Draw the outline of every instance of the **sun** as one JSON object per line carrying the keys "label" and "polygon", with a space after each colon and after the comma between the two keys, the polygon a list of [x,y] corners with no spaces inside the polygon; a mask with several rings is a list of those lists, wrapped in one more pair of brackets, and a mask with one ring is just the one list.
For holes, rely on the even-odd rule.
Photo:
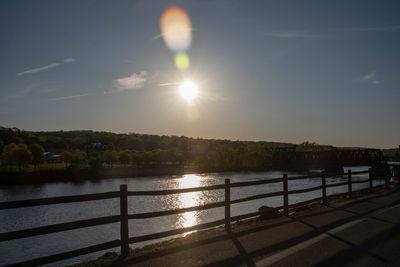
{"label": "sun", "polygon": [[192,81],[188,80],[185,81],[180,84],[179,89],[179,90],[181,97],[188,101],[192,101],[193,100],[197,97],[198,93],[198,88],[197,84]]}

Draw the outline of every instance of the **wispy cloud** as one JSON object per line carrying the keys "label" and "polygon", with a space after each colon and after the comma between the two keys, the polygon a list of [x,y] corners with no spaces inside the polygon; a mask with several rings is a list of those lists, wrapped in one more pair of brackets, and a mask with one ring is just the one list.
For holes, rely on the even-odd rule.
{"label": "wispy cloud", "polygon": [[76,61],[76,59],[72,58],[66,58],[60,63],[53,63],[43,66],[27,70],[26,70],[22,72],[16,73],[16,76],[20,76],[24,75],[37,73],[40,72],[57,67],[64,63],[71,63]]}
{"label": "wispy cloud", "polygon": [[33,83],[29,85],[25,87],[25,88],[14,94],[6,96],[4,99],[8,100],[13,99],[21,98],[27,96],[31,91],[41,85],[38,83]]}
{"label": "wispy cloud", "polygon": [[365,75],[360,79],[364,81],[365,81],[373,79],[377,78],[376,77],[376,73],[374,72],[370,72],[372,73],[369,73]]}
{"label": "wispy cloud", "polygon": [[71,63],[76,61],[76,59],[72,58],[66,58],[62,61],[66,63]]}
{"label": "wispy cloud", "polygon": [[31,69],[21,72],[16,74],[16,76],[21,76],[23,75],[36,73],[49,69],[57,67],[61,64],[58,63],[54,63],[43,66]]}
{"label": "wispy cloud", "polygon": [[261,31],[257,33],[259,34],[270,37],[290,40],[303,39],[324,38],[329,37],[333,37],[338,34],[347,32],[358,33],[379,32],[383,32],[400,31],[400,25],[378,25],[374,26],[369,26],[351,27],[333,28],[329,28],[321,30],[304,29],[298,30],[289,30],[267,31]]}
{"label": "wispy cloud", "polygon": [[358,77],[354,79],[353,80],[357,82],[371,82],[375,84],[380,84],[381,82],[378,78],[375,70],[371,72],[366,74],[360,77]]}
{"label": "wispy cloud", "polygon": [[145,83],[146,83],[147,79],[146,77],[147,75],[146,71],[142,71],[139,73],[134,73],[131,75],[130,76],[117,79],[115,81],[116,86],[121,90],[126,90],[142,88]]}
{"label": "wispy cloud", "polygon": [[339,28],[336,30],[343,31],[362,32],[373,32],[392,31],[396,31],[400,30],[400,25],[385,25],[383,26],[375,26],[359,27],[355,27]]}
{"label": "wispy cloud", "polygon": [[169,83],[162,83],[158,85],[162,87],[165,86],[173,86],[181,84],[177,82],[171,82]]}
{"label": "wispy cloud", "polygon": [[39,92],[42,93],[49,93],[54,92],[59,90],[58,88],[52,87],[42,87],[44,88],[40,88]]}
{"label": "wispy cloud", "polygon": [[10,95],[4,97],[5,100],[8,100],[15,99],[23,97],[27,95],[27,93],[24,93],[23,92],[19,93]]}
{"label": "wispy cloud", "polygon": [[326,36],[318,33],[315,33],[309,30],[292,30],[290,31],[280,31],[268,32],[262,31],[264,32],[259,32],[259,34],[266,36],[283,39],[292,39],[290,40],[299,39],[318,38]]}
{"label": "wispy cloud", "polygon": [[86,92],[85,94],[81,94],[77,95],[65,96],[56,98],[52,98],[48,100],[54,101],[57,101],[71,99],[83,97],[88,96],[88,95]]}
{"label": "wispy cloud", "polygon": [[134,73],[127,77],[125,77],[119,78],[114,80],[114,89],[109,91],[106,91],[103,93],[108,94],[113,93],[130,90],[134,90],[142,88],[147,82],[148,80],[147,73],[146,71],[142,71],[139,73]]}

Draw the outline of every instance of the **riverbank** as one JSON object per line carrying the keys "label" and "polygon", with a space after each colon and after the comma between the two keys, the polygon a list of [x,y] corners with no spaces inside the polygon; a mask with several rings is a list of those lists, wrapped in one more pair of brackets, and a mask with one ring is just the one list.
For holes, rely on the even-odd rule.
{"label": "riverbank", "polygon": [[153,166],[123,167],[102,167],[97,169],[85,168],[74,168],[72,167],[42,170],[22,171],[4,171],[0,172],[0,184],[5,185],[30,184],[36,184],[54,182],[79,182],[87,180],[96,180],[110,178],[116,178],[139,177],[163,175],[175,175],[190,173],[198,171],[196,168],[179,165],[157,165]]}
{"label": "riverbank", "polygon": [[[119,259],[119,253],[110,252],[95,260],[74,265],[74,267],[91,266],[116,266],[120,265],[139,266],[167,266],[190,266],[231,266],[256,262],[284,249],[289,249],[299,243],[309,240],[327,232],[331,229],[339,228],[348,223],[364,218],[373,212],[386,209],[390,206],[400,203],[400,193],[397,185],[388,190],[381,186],[375,188],[372,194],[367,190],[359,191],[353,194],[353,199],[348,199],[345,194],[329,197],[327,207],[316,202],[292,210],[289,217],[283,217],[267,220],[256,218],[250,219],[232,224],[232,234],[227,234],[222,226],[220,227],[193,233],[185,237],[176,238],[132,250],[126,259]],[[373,231],[368,230],[368,233],[376,234],[382,228],[379,224]],[[332,256],[331,248],[325,248],[330,253],[321,253],[321,255]],[[358,239],[365,240],[368,238],[359,236]],[[353,234],[359,228],[355,227]]]}
{"label": "riverbank", "polygon": [[267,171],[272,169],[266,168],[262,169],[258,168],[253,170],[245,169],[247,170],[205,170],[194,166],[174,165],[151,165],[149,166],[121,167],[103,167],[96,169],[86,168],[73,168],[71,167],[65,168],[32,170],[28,171],[0,171],[0,185],[11,185],[34,184],[57,182],[82,182],[88,180],[95,180],[115,178],[128,178],[154,176],[177,175],[199,173],[214,173],[232,171],[242,172],[255,171]]}

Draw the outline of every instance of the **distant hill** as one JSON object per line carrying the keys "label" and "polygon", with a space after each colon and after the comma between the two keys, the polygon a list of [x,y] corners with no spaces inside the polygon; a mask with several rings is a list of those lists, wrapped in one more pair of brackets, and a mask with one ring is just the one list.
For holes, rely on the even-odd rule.
{"label": "distant hill", "polygon": [[262,141],[236,141],[216,139],[190,138],[192,137],[168,135],[156,135],[132,133],[116,133],[101,131],[82,130],[76,131],[27,131],[16,128],[8,128],[0,126],[0,149],[4,146],[10,143],[26,143],[24,144],[38,143],[42,145],[46,151],[60,152],[69,149],[77,149],[84,150],[88,145],[100,143],[110,149],[123,150],[127,149],[131,150],[146,151],[151,151],[156,149],[185,151],[203,153],[215,150],[220,147],[229,148],[237,148],[241,146],[256,145],[260,145],[266,148],[273,150],[277,148],[293,147],[295,144],[289,143]]}
{"label": "distant hill", "polygon": [[[36,143],[42,145],[47,155],[53,156],[45,159],[47,163],[63,163],[67,166],[78,166],[87,170],[97,170],[101,167],[112,167],[116,164],[124,167],[139,168],[151,170],[156,166],[168,167],[177,172],[177,168],[184,169],[188,167],[199,172],[238,171],[255,171],[270,170],[277,166],[272,159],[280,152],[295,152],[320,151],[346,149],[327,145],[322,145],[312,142],[305,142],[298,144],[264,141],[238,141],[215,139],[208,139],[169,135],[156,135],[132,133],[116,133],[101,131],[82,130],[74,131],[27,131],[16,128],[0,127],[0,152],[10,143],[30,145]],[[5,171],[13,166],[6,160],[2,161],[2,157],[6,158],[7,154],[0,153],[0,162]],[[395,150],[385,150],[388,155],[397,155]],[[58,161],[53,161],[55,156]],[[6,173],[5,177],[10,174]]]}

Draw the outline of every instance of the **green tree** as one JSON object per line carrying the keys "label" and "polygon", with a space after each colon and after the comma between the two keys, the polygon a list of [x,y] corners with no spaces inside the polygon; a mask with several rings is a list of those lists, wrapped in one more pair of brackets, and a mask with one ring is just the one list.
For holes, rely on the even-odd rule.
{"label": "green tree", "polygon": [[7,166],[11,166],[16,165],[15,152],[16,148],[17,150],[17,145],[14,143],[10,143],[4,147],[2,152],[1,161],[2,165]]}
{"label": "green tree", "polygon": [[101,153],[99,152],[93,152],[90,154],[89,165],[92,170],[96,170],[102,167]]}
{"label": "green tree", "polygon": [[31,152],[26,145],[27,144],[18,144],[16,148],[12,154],[14,154],[15,159],[16,163],[20,169],[25,166],[31,163],[33,157]]}
{"label": "green tree", "polygon": [[0,139],[0,150],[1,152],[4,146],[4,143],[2,139]]}
{"label": "green tree", "polygon": [[79,150],[69,150],[65,151],[61,154],[64,161],[72,166],[81,166],[85,164],[86,164],[87,160],[86,154],[83,152]]}
{"label": "green tree", "polygon": [[61,157],[63,161],[67,164],[71,164],[72,155],[71,150],[65,150],[67,151],[64,151],[61,153]]}
{"label": "green tree", "polygon": [[30,145],[29,146],[29,150],[31,151],[33,158],[33,163],[35,166],[36,167],[40,164],[44,163],[45,158],[44,149],[40,144],[35,143]]}
{"label": "green tree", "polygon": [[91,157],[89,161],[89,165],[92,170],[99,170],[97,169],[101,168],[102,162],[101,163],[101,158],[99,157]]}
{"label": "green tree", "polygon": [[119,159],[120,163],[124,165],[128,165],[131,161],[131,156],[129,151],[127,150],[125,150],[119,153]]}
{"label": "green tree", "polygon": [[80,166],[86,164],[87,160],[86,154],[83,152],[79,150],[73,150],[71,162],[73,166]]}
{"label": "green tree", "polygon": [[103,153],[103,160],[107,163],[112,166],[113,164],[117,162],[119,158],[118,157],[118,153],[114,150],[108,150]]}

